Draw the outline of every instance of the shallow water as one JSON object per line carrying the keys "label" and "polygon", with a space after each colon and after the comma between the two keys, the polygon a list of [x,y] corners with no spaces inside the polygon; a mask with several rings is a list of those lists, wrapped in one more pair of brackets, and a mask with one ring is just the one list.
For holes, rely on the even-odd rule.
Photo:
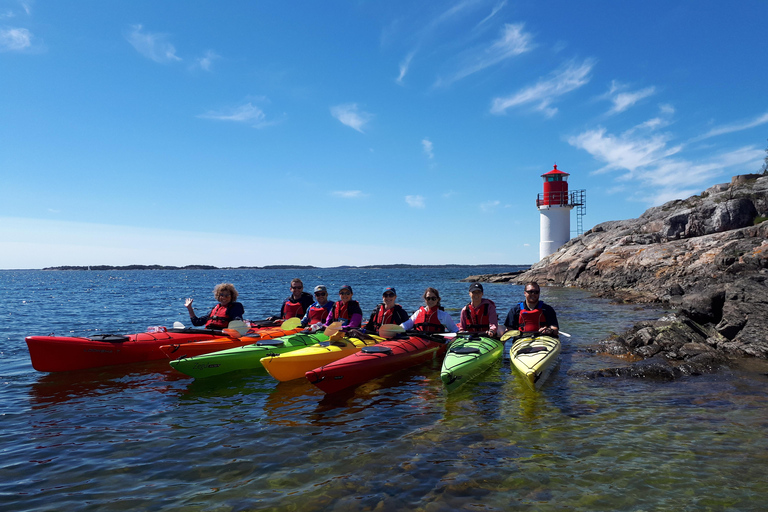
{"label": "shallow water", "polygon": [[[0,373],[0,510],[180,510],[184,511],[327,510],[764,510],[766,501],[765,476],[768,466],[766,365],[760,360],[716,374],[666,382],[583,378],[583,371],[626,364],[623,360],[591,353],[583,349],[639,320],[657,318],[661,312],[650,308],[612,304],[578,290],[544,288],[543,298],[557,309],[562,329],[573,336],[565,342],[559,366],[539,392],[530,391],[510,369],[508,357],[477,379],[447,396],[441,386],[438,361],[375,380],[343,393],[327,396],[306,381],[278,383],[264,373],[240,373],[195,381],[171,369],[165,362],[48,375],[32,370],[23,337],[30,334],[142,331],[148,326],[187,320],[182,299],[192,295],[200,312],[212,306],[211,287],[222,280],[235,283],[250,319],[262,318],[278,310],[292,276],[301,276],[308,287],[322,282],[331,288],[350,283],[365,312],[372,310],[383,286],[396,285],[401,305],[412,312],[425,286],[436,285],[453,316],[467,300],[467,284],[458,280],[483,269],[392,269],[388,270],[230,271],[0,272],[0,313],[6,319],[0,340],[3,369]],[[519,285],[486,285],[486,295],[506,312],[522,294]]]}

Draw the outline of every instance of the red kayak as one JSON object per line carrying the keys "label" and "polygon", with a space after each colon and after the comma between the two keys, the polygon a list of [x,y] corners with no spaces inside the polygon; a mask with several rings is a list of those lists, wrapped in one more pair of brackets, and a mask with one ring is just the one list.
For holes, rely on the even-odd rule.
{"label": "red kayak", "polygon": [[160,350],[170,359],[175,359],[182,356],[187,357],[191,357],[243,346],[259,342],[259,341],[273,339],[300,332],[306,328],[300,326],[299,327],[287,330],[280,327],[275,327],[259,329],[255,332],[251,332],[238,338],[234,337],[218,338],[202,341],[172,343],[160,346]]}
{"label": "red kayak", "polygon": [[165,359],[166,355],[160,350],[160,346],[178,343],[186,343],[230,336],[220,330],[185,328],[125,335],[100,334],[87,337],[43,336],[30,336],[25,338],[34,369],[45,372],[52,372],[78,370],[122,364]]}
{"label": "red kayak", "polygon": [[402,335],[397,338],[383,341],[375,345],[363,347],[361,351],[305,373],[308,380],[326,393],[333,393],[357,385],[375,378],[408,368],[430,360],[445,353],[447,346],[446,340],[442,337],[418,334],[414,335]]}

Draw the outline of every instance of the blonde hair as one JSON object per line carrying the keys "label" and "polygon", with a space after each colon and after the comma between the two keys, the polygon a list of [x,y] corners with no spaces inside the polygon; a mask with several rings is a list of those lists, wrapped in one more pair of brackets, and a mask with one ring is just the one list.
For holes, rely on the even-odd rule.
{"label": "blonde hair", "polygon": [[214,297],[218,300],[219,294],[224,291],[229,292],[232,302],[236,301],[237,297],[238,297],[238,293],[233,284],[229,283],[222,283],[215,286],[213,290]]}

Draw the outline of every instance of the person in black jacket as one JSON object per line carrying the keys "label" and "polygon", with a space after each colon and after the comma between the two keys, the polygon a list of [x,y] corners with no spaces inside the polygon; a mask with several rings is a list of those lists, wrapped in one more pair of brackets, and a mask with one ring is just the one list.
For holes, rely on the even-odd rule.
{"label": "person in black jacket", "polygon": [[236,302],[238,293],[233,284],[229,283],[222,283],[215,286],[213,292],[214,296],[219,302],[211,311],[208,315],[201,317],[197,317],[192,306],[193,298],[186,298],[185,305],[188,311],[193,325],[198,326],[205,325],[206,328],[215,329],[223,329],[227,327],[232,320],[243,320],[244,310],[242,303]]}
{"label": "person in black jacket", "polygon": [[397,297],[395,287],[389,287],[384,289],[382,296],[383,301],[373,311],[368,322],[365,326],[366,331],[378,334],[381,325],[388,324],[395,324],[399,325],[407,320],[409,316],[405,310],[400,305],[395,302]]}

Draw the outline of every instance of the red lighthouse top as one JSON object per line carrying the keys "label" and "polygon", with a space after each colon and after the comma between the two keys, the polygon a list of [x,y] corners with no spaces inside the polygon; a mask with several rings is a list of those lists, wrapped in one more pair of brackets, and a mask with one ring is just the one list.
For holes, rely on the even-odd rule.
{"label": "red lighthouse top", "polygon": [[544,181],[543,194],[537,200],[537,207],[544,206],[568,206],[568,188],[567,179],[570,174],[559,170],[555,164],[553,170],[541,175]]}

